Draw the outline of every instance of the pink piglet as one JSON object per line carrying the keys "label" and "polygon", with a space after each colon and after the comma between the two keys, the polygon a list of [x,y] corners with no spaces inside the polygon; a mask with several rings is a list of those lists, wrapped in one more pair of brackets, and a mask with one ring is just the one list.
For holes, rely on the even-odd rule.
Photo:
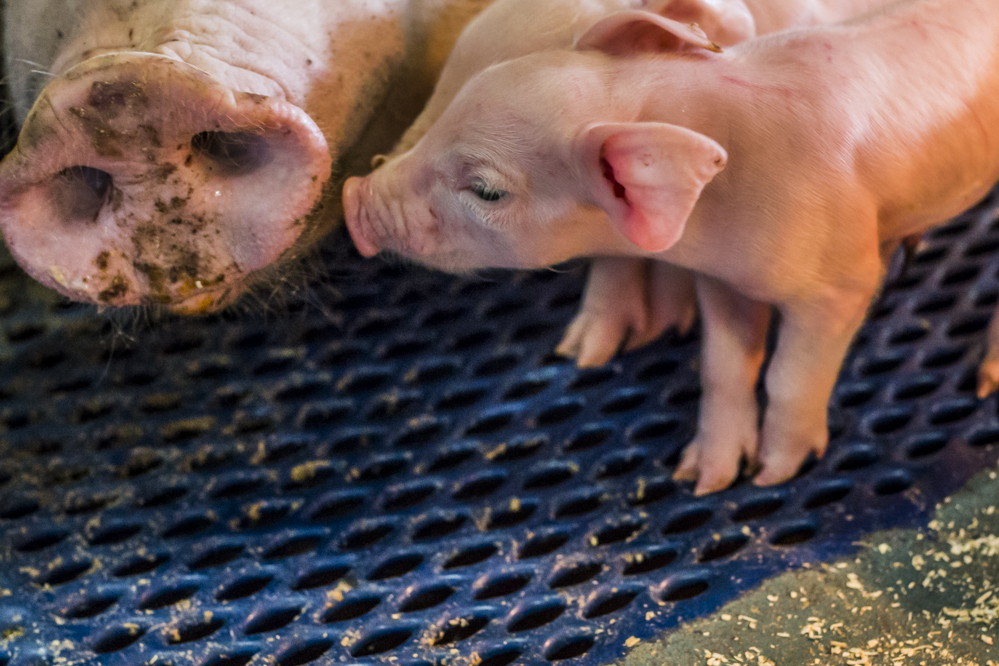
{"label": "pink piglet", "polygon": [[[827,444],[827,404],[844,356],[884,275],[888,259],[903,239],[948,219],[979,200],[999,178],[999,5],[992,0],[907,0],[840,24],[774,34],[721,50],[695,27],[642,11],[625,11],[601,20],[579,39],[576,51],[546,51],[494,66],[473,78],[413,150],[364,179],[348,180],[344,197],[349,231],[363,254],[389,250],[445,270],[459,271],[491,266],[539,268],[581,255],[651,258],[693,271],[704,322],[701,408],[697,432],[676,474],[696,478],[698,494],[724,488],[737,476],[741,458],[758,461],[757,485],[771,485],[791,478],[809,454],[822,455]],[[768,401],[760,428],[755,388],[762,361],[772,306],[781,313],[777,345],[765,378]],[[995,389],[999,375],[996,335],[980,374],[980,393]]]}

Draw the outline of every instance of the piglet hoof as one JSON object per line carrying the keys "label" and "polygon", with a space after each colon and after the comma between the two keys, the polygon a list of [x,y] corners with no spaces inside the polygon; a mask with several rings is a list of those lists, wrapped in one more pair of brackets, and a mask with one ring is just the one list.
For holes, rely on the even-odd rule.
{"label": "piglet hoof", "polygon": [[628,258],[599,258],[592,261],[582,308],[571,324],[556,351],[560,355],[577,359],[578,367],[593,367],[605,364],[620,350],[631,351],[647,345],[673,327],[683,335],[691,328],[696,316],[696,300],[693,277],[689,271],[664,263]]}
{"label": "piglet hoof", "polygon": [[822,459],[829,441],[824,435],[820,440],[806,446],[799,446],[777,447],[761,452],[760,459],[760,470],[753,479],[754,485],[762,487],[776,485],[788,481],[796,476],[810,455],[814,454],[816,458]]}
{"label": "piglet hoof", "polygon": [[623,345],[623,351],[632,351],[650,344],[661,337],[669,330],[675,330],[679,335],[684,336],[690,331],[696,318],[696,309],[692,294],[690,300],[685,301],[681,300],[666,299],[652,300],[645,318],[644,326],[640,328],[632,327],[628,336]]}
{"label": "piglet hoof", "polygon": [[999,318],[994,314],[987,336],[987,350],[978,372],[977,396],[982,400],[999,388]]}
{"label": "piglet hoof", "polygon": [[674,330],[681,336],[686,336],[690,331],[696,319],[697,311],[693,303],[673,309],[666,309],[660,306],[653,305],[653,309],[650,315],[650,321],[644,336],[628,342],[628,350],[636,349],[651,343],[670,330]]}
{"label": "piglet hoof", "polygon": [[754,465],[756,454],[756,439],[755,434],[741,439],[720,438],[713,440],[702,435],[697,437],[687,446],[682,455],[680,463],[673,475],[673,480],[681,482],[696,482],[694,495],[698,497],[726,489],[734,483],[739,476],[741,461],[746,460],[749,466]]}
{"label": "piglet hoof", "polygon": [[999,388],[999,309],[993,313],[986,337],[986,352],[978,371],[977,395],[979,399],[984,399]]}
{"label": "piglet hoof", "polygon": [[999,360],[982,363],[978,371],[977,396],[980,399],[984,399],[994,392],[999,388]]}
{"label": "piglet hoof", "polygon": [[576,359],[578,367],[595,367],[607,363],[623,345],[634,339],[642,339],[646,335],[648,315],[646,292],[646,266],[642,260],[627,258],[599,258],[593,260],[587,282],[582,308],[568,328],[556,351],[560,355]]}
{"label": "piglet hoof", "polygon": [[595,312],[585,309],[578,314],[568,328],[562,340],[556,349],[556,353],[563,357],[576,359],[577,366],[581,368],[601,366],[610,361],[618,351],[623,341],[628,339],[632,331],[641,326],[620,313]]}

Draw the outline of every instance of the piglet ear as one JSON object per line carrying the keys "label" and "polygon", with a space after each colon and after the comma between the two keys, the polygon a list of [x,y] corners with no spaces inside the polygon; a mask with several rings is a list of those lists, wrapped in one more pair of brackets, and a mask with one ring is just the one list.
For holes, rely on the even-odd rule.
{"label": "piglet ear", "polygon": [[730,46],[747,40],[756,36],[755,19],[743,0],[651,0],[647,6],[647,10],[666,18],[685,24],[695,23],[714,42],[723,46]]}
{"label": "piglet ear", "polygon": [[579,146],[595,202],[607,212],[611,222],[633,244],[648,252],[662,252],[676,243],[682,235],[687,221],[704,188],[726,165],[727,153],[718,143],[706,136],[682,127],[662,123],[641,122],[597,124],[589,127],[582,134]]}
{"label": "piglet ear", "polygon": [[574,46],[578,50],[596,50],[612,55],[626,55],[643,52],[681,52],[694,47],[720,52],[722,48],[708,38],[696,24],[686,24],[645,11],[637,10],[627,10],[612,14],[596,23],[577,39]]}

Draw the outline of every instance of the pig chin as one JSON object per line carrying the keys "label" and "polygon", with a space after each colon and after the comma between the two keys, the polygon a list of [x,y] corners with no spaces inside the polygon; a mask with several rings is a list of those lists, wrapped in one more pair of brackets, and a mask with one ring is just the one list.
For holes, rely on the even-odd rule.
{"label": "pig chin", "polygon": [[432,251],[418,253],[405,250],[394,250],[386,247],[387,253],[421,265],[452,274],[463,275],[486,269],[531,269],[544,268],[550,264],[536,262],[514,254],[506,244],[498,240],[472,244],[468,247],[438,248]]}
{"label": "pig chin", "polygon": [[403,242],[390,239],[381,243],[380,255],[387,258],[391,258],[408,263],[424,266],[452,274],[467,274],[483,267],[483,263],[467,252],[462,249],[451,249],[407,246]]}
{"label": "pig chin", "polygon": [[258,273],[292,248],[308,226],[305,221],[331,174],[329,147],[316,125],[301,109],[282,100],[232,91],[201,70],[163,56],[134,53],[102,55],[81,63],[47,86],[26,119],[16,147],[0,165],[0,227],[15,259],[33,277],[72,299],[107,306],[158,304],[183,314],[207,313],[227,306]]}
{"label": "pig chin", "polygon": [[[370,239],[370,234],[348,216],[347,221],[348,230],[360,251],[367,256],[380,255],[454,274],[463,275],[485,268],[527,268],[532,267],[510,259],[502,249],[503,243],[475,243],[468,247],[464,247],[459,243],[454,243],[455,238],[447,238],[448,234],[444,232],[437,234],[446,238],[421,238],[422,242],[412,243],[407,239],[391,236],[380,238],[376,246]],[[360,248],[371,248],[366,251]],[[454,236],[462,235],[454,232]]]}

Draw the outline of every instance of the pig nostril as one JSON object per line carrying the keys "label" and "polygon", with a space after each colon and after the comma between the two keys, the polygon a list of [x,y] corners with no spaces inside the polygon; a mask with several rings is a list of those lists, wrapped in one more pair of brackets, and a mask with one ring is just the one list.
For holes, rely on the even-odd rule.
{"label": "pig nostril", "polygon": [[240,175],[251,172],[264,164],[269,156],[267,140],[258,134],[206,131],[193,136],[191,142],[192,151],[196,154],[207,157],[228,175]]}
{"label": "pig nostril", "polygon": [[56,176],[56,187],[53,193],[55,203],[66,222],[94,222],[104,204],[107,200],[113,184],[111,175],[104,171],[87,166],[73,166],[62,170]]}
{"label": "pig nostril", "polygon": [[89,167],[81,166],[67,168],[64,172],[69,176],[78,179],[90,189],[96,198],[101,201],[105,200],[112,184],[112,178],[110,174],[101,170]]}

